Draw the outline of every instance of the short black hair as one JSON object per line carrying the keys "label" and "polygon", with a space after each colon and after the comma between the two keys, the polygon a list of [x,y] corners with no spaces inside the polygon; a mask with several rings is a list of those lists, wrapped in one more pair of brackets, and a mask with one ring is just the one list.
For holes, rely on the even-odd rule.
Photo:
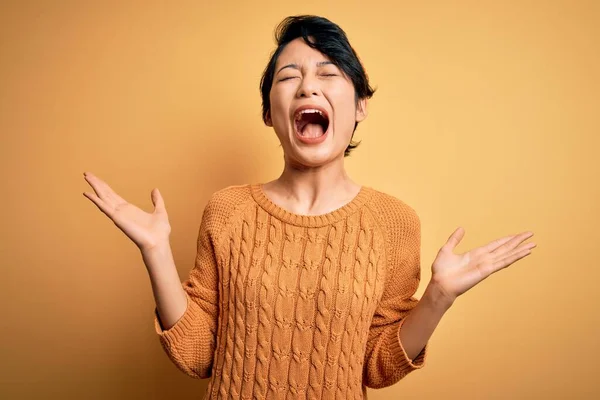
{"label": "short black hair", "polygon": [[[267,123],[267,116],[270,110],[270,92],[273,82],[276,63],[280,54],[288,43],[300,37],[311,47],[328,56],[332,63],[342,70],[351,80],[355,89],[356,102],[360,99],[371,98],[376,90],[370,86],[367,74],[360,61],[358,56],[350,44],[345,32],[336,24],[323,17],[311,15],[288,16],[279,23],[275,30],[274,36],[277,47],[273,52],[261,78],[260,85],[262,100],[262,113],[263,121]],[[345,151],[344,156],[348,156],[353,149],[361,143],[351,141]],[[357,126],[356,121],[352,137]]]}

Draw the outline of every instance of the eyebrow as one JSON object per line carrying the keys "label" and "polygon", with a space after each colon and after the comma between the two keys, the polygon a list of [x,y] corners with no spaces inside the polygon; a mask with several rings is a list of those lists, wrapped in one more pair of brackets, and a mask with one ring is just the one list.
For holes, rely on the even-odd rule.
{"label": "eyebrow", "polygon": [[[298,69],[299,71],[300,67],[297,64],[291,63],[280,68],[276,73],[277,74],[283,70],[283,69],[288,68]],[[322,61],[320,62],[316,63],[317,67],[321,67],[325,65],[334,65],[334,63],[330,61]]]}

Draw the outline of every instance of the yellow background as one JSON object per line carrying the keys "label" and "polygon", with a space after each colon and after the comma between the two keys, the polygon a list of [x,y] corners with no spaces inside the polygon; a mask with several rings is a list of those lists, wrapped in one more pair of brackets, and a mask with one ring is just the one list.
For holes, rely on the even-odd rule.
{"label": "yellow background", "polygon": [[467,234],[458,248],[462,252],[508,234],[532,229],[538,247],[531,256],[496,274],[459,298],[434,332],[427,366],[389,388],[369,392],[370,399],[599,399],[598,377],[600,301],[598,292],[599,186],[600,1],[440,1],[166,2],[4,1],[0,7],[0,153],[2,238],[0,396],[4,399],[152,399],[199,398],[207,382],[190,379],[168,361],[153,330],[153,296],[139,250],[81,193],[90,189],[81,173],[89,170],[107,181],[123,197],[150,212],[150,191],[157,186],[164,196],[172,227],[172,247],[182,280],[193,266],[196,236],[203,208],[212,192],[229,185],[275,179],[282,169],[282,154],[274,132],[261,123],[259,80],[273,46],[273,28],[286,15],[313,13],[330,18],[345,30],[378,90],[369,105],[370,114],[354,136],[363,143],[345,163],[350,175],[358,182],[395,195],[415,208],[422,220],[422,295],[437,251],[456,227],[463,226]]}

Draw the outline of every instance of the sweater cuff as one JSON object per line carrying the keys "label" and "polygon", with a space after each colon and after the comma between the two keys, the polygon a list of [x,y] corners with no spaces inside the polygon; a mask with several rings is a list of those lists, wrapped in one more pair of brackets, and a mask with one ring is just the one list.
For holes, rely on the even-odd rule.
{"label": "sweater cuff", "polygon": [[389,345],[389,350],[391,354],[395,355],[398,363],[398,369],[410,371],[424,367],[428,350],[428,342],[425,346],[415,358],[411,360],[408,356],[404,347],[401,341],[400,334],[401,328],[406,319],[405,318],[400,321],[396,330],[394,330],[394,334]]}
{"label": "sweater cuff", "polygon": [[162,328],[157,308],[155,306],[154,315],[154,320],[155,330],[161,339],[168,347],[173,348],[174,346],[185,338],[192,329],[194,321],[197,321],[199,309],[197,305],[190,299],[188,294],[185,292],[187,303],[186,310],[182,316],[173,326],[166,330]]}

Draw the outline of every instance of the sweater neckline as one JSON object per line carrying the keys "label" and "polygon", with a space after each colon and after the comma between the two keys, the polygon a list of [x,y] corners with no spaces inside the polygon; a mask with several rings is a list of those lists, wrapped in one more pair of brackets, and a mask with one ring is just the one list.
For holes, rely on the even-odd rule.
{"label": "sweater neckline", "polygon": [[324,214],[316,215],[307,215],[294,213],[276,204],[268,197],[263,189],[263,183],[250,184],[252,196],[258,205],[262,207],[265,211],[281,221],[297,226],[310,227],[318,227],[328,225],[338,221],[346,217],[360,209],[368,200],[372,192],[370,187],[362,185],[357,195],[347,203],[337,209]]}

